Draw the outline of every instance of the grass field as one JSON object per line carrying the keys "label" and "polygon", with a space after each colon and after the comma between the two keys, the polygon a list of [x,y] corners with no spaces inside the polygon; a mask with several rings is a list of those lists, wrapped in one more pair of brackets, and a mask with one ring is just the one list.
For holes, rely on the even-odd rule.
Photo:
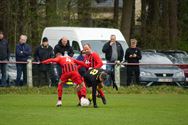
{"label": "grass field", "polygon": [[0,125],[188,125],[188,94],[107,94],[107,105],[103,105],[99,98],[98,101],[99,108],[95,109],[91,106],[87,108],[77,107],[77,98],[75,94],[65,94],[63,97],[63,106],[59,108],[55,107],[56,99],[56,95],[54,94],[45,95],[41,94],[2,94],[0,97]]}

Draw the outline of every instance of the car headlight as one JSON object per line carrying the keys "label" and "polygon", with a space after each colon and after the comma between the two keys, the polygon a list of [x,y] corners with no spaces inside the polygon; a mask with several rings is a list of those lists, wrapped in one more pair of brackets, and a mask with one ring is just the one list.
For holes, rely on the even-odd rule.
{"label": "car headlight", "polygon": [[185,77],[184,74],[184,72],[178,72],[174,74],[176,77]]}
{"label": "car headlight", "polygon": [[148,77],[152,76],[152,73],[143,71],[140,72],[140,77]]}

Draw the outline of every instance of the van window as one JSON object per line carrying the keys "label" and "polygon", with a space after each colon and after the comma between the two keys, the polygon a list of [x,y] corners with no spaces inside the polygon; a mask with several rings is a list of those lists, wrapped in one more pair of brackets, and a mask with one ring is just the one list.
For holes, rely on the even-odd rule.
{"label": "van window", "polygon": [[78,51],[80,51],[80,49],[79,45],[77,41],[72,41],[72,46],[73,50]]}
{"label": "van window", "polygon": [[[102,51],[102,49],[105,43],[109,41],[107,40],[85,40],[81,41],[82,45],[86,44],[87,43],[89,43],[91,46],[93,51],[97,52],[104,61],[105,59],[105,55]],[[124,41],[117,41],[120,42],[122,46],[124,51],[128,48],[128,47],[127,43]]]}

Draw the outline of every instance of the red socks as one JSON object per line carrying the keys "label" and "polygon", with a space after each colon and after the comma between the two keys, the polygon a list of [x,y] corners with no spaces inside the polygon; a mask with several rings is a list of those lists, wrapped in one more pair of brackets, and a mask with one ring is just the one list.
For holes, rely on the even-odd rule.
{"label": "red socks", "polygon": [[102,96],[100,97],[104,97],[104,93],[102,89],[97,89],[98,93]]}
{"label": "red socks", "polygon": [[79,101],[82,97],[86,97],[87,89],[86,91],[86,86],[84,85],[81,89],[81,90],[77,92],[77,97],[78,95]]}
{"label": "red socks", "polygon": [[63,88],[63,84],[61,83],[58,84],[58,90],[57,88],[58,92],[58,100],[61,100],[62,98]]}

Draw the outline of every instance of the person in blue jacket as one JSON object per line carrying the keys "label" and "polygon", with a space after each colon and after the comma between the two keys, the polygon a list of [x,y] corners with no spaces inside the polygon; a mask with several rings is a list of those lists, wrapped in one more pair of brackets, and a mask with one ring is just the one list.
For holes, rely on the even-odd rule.
{"label": "person in blue jacket", "polygon": [[[21,35],[20,38],[19,42],[16,46],[16,61],[19,62],[27,62],[27,61],[31,55],[32,54],[32,50],[30,46],[26,43],[27,39],[27,36],[25,35]],[[27,69],[26,64],[18,63],[16,65],[17,69],[17,73],[16,84],[18,86],[22,86],[26,84],[27,82]],[[21,78],[23,72],[23,82],[21,82]]]}

